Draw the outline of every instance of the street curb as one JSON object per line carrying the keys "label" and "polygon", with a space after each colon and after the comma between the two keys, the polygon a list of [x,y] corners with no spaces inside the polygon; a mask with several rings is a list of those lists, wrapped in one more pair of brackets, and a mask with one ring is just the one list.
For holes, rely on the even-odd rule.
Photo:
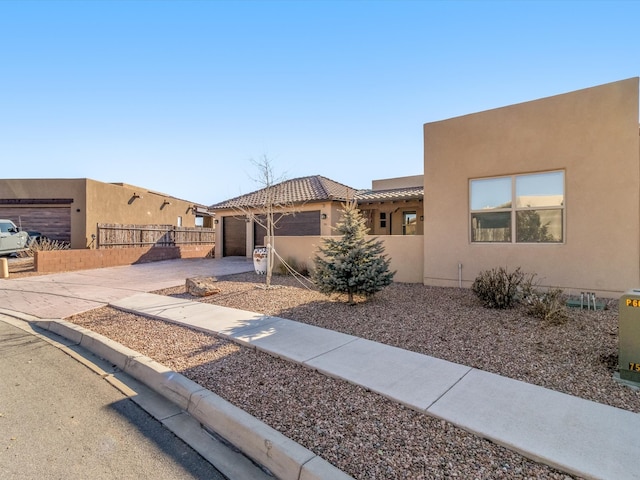
{"label": "street curb", "polygon": [[351,477],[312,452],[251,415],[193,381],[155,361],[104,336],[64,320],[30,320],[37,326],[66,338],[116,366],[123,371],[174,403],[187,412],[205,427],[224,438],[254,461],[267,469],[276,477],[283,480],[347,480]]}

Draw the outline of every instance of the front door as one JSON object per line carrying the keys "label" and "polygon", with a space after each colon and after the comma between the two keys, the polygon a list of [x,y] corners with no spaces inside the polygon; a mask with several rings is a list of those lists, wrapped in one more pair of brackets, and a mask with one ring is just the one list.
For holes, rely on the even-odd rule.
{"label": "front door", "polygon": [[246,247],[246,219],[242,217],[223,217],[223,256],[247,256]]}

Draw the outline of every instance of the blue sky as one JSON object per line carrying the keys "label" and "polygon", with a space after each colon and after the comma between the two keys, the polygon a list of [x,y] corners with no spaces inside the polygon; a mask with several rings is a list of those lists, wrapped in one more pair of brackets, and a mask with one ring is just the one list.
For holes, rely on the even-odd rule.
{"label": "blue sky", "polygon": [[369,188],[372,180],[423,173],[422,124],[553,95],[640,75],[640,2],[536,1],[259,1],[0,1],[0,162],[3,178],[88,178],[108,182],[125,182],[207,205],[260,188],[251,161],[267,155],[277,174],[289,178],[320,174],[356,188]]}

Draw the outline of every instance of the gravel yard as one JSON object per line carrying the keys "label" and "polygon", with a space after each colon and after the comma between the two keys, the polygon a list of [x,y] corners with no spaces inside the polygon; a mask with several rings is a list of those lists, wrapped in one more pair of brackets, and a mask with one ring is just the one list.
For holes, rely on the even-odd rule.
{"label": "gravel yard", "polygon": [[[104,307],[69,319],[151,357],[194,380],[292,438],[358,479],[412,478],[574,478],[537,463],[447,423],[416,412],[363,389],[273,357],[200,332]],[[263,279],[252,273],[220,278],[220,293],[206,298],[191,297],[182,287],[156,292],[283,317],[337,330],[511,377],[640,413],[640,394],[611,380],[617,356],[617,309],[614,301],[608,311],[572,311],[568,322],[554,326],[528,316],[522,310],[498,311],[484,309],[470,290],[428,287],[413,284],[393,284],[371,300],[348,307],[340,297],[328,297],[304,288],[291,277],[273,277],[278,288],[263,290]]]}

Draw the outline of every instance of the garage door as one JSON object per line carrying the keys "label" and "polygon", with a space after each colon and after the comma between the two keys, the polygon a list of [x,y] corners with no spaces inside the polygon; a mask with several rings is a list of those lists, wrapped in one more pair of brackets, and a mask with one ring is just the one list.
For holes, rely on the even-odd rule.
{"label": "garage door", "polygon": [[[286,215],[280,218],[276,215],[276,222],[275,236],[316,236],[320,235],[320,210],[317,211],[299,212],[294,215]],[[266,233],[266,229],[256,222],[254,225],[254,245],[259,246],[263,246]],[[264,224],[264,217],[259,217],[262,224]]]}
{"label": "garage door", "polygon": [[228,217],[223,217],[223,256],[246,256],[246,221],[244,218]]}
{"label": "garage door", "polygon": [[70,208],[66,205],[64,206],[32,206],[26,207],[4,206],[0,206],[0,218],[10,219],[23,230],[30,231],[37,231],[51,239],[59,241],[70,242],[71,238],[71,221]]}

